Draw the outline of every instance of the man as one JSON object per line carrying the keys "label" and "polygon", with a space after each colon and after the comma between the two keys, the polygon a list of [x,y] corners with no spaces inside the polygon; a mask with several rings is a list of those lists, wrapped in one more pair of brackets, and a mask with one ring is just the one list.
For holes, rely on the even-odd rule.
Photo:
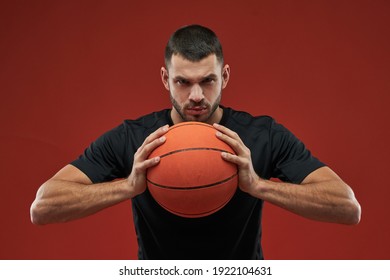
{"label": "man", "polygon": [[[346,184],[328,167],[315,158],[293,134],[269,117],[254,117],[246,113],[223,107],[220,103],[222,90],[227,86],[230,75],[230,66],[224,63],[221,44],[212,30],[198,25],[191,25],[179,29],[170,38],[165,51],[165,67],[161,68],[162,82],[170,94],[172,108],[152,113],[135,120],[129,120],[98,138],[80,157],[62,169],[40,187],[31,208],[32,223],[43,224],[68,221],[84,217],[125,200],[131,199],[139,249],[139,259],[263,259],[261,244],[261,215],[264,200],[294,213],[313,220],[356,225],[360,220],[360,207],[350,187]],[[230,202],[221,210],[209,216],[195,219],[179,217],[167,212],[154,201],[146,186],[146,169],[160,163],[160,157],[148,159],[149,154],[157,147],[164,144],[164,135],[170,126],[184,121],[198,121],[213,124],[217,131],[216,136],[234,149],[236,155],[221,153],[222,158],[238,166],[239,188]],[[283,182],[270,181],[270,177],[280,178]]]}

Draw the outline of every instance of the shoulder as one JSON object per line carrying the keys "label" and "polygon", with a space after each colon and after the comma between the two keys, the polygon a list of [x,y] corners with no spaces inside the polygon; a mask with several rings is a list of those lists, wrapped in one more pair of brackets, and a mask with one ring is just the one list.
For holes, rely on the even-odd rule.
{"label": "shoulder", "polygon": [[101,135],[95,142],[102,142],[116,146],[121,144],[129,145],[129,142],[136,147],[141,144],[148,135],[161,126],[169,123],[169,110],[165,109],[160,111],[151,113],[140,117],[136,119],[126,119],[120,124],[106,132]]}
{"label": "shoulder", "polygon": [[147,114],[140,117],[136,119],[128,119],[124,121],[125,125],[130,126],[134,128],[139,127],[145,128],[146,129],[154,127],[159,127],[165,125],[165,124],[170,122],[170,119],[169,114],[170,110],[169,109],[166,109],[162,110]]}
{"label": "shoulder", "polygon": [[245,111],[236,110],[225,106],[224,110],[224,114],[226,114],[226,125],[230,127],[234,130],[235,129],[257,129],[268,130],[272,128],[276,123],[274,118],[270,116],[266,115],[259,115],[255,116]]}
{"label": "shoulder", "polygon": [[136,119],[128,119],[124,120],[121,124],[114,128],[104,134],[105,136],[114,137],[123,137],[127,139],[130,137],[130,139],[136,136],[142,138],[144,138],[158,128],[166,124],[170,124],[169,109],[165,109],[163,110],[154,112],[140,117]]}
{"label": "shoulder", "polygon": [[133,120],[132,119],[128,119],[123,122],[123,129],[127,130],[140,131],[148,131],[152,132],[158,128],[166,124],[171,124],[171,122],[169,114],[170,109],[163,109],[165,110],[158,111],[145,115]]}
{"label": "shoulder", "polygon": [[268,115],[261,115],[255,116],[247,112],[235,110],[231,108],[224,108],[224,114],[226,111],[226,126],[240,135],[241,138],[249,145],[259,145],[260,143],[267,144],[267,143],[272,144],[288,141],[296,141],[295,137],[291,131],[281,124],[277,122],[274,118]]}

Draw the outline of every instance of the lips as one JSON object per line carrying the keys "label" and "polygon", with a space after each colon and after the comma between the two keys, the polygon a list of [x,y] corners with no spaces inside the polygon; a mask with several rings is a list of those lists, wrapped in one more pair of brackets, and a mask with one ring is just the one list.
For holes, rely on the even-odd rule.
{"label": "lips", "polygon": [[203,106],[194,106],[192,107],[188,107],[186,110],[189,114],[194,115],[199,115],[204,113],[205,111],[206,113],[207,107]]}

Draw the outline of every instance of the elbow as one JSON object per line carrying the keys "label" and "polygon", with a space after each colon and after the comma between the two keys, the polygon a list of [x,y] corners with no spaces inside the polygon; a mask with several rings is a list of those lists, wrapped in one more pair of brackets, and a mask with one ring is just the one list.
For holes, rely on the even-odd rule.
{"label": "elbow", "polygon": [[361,219],[361,208],[360,204],[356,201],[353,214],[352,225],[356,225],[360,223]]}
{"label": "elbow", "polygon": [[47,224],[45,217],[44,210],[40,203],[36,201],[34,201],[31,206],[30,209],[30,216],[31,222],[35,225],[43,225]]}
{"label": "elbow", "polygon": [[345,217],[344,223],[348,225],[356,225],[360,223],[361,219],[361,206],[356,198],[354,193],[352,189],[347,185],[346,185],[348,192],[346,196],[346,201],[344,206],[345,212],[344,219]]}
{"label": "elbow", "polygon": [[348,214],[345,216],[349,218],[346,219],[346,224],[351,225],[356,225],[360,223],[361,219],[361,207],[357,200],[356,199],[352,199],[354,200],[350,202],[350,206],[349,207]]}
{"label": "elbow", "polygon": [[52,209],[48,206],[47,201],[44,197],[44,192],[45,194],[44,188],[45,184],[38,189],[37,194],[35,199],[31,205],[30,210],[30,216],[31,222],[35,225],[44,225],[49,223],[48,219],[50,213]]}

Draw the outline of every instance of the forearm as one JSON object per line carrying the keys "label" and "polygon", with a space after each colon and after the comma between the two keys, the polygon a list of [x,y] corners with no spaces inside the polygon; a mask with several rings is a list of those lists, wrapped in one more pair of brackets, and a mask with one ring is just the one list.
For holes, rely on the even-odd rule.
{"label": "forearm", "polygon": [[96,184],[84,184],[76,182],[71,182],[59,179],[51,179],[42,185],[38,191],[37,196],[31,207],[31,219],[34,224],[45,224],[69,221],[81,218],[95,213],[105,208],[109,207],[132,197],[132,195],[126,180],[120,180],[106,183]]}
{"label": "forearm", "polygon": [[241,190],[248,193],[253,196],[283,208],[304,217],[320,221],[348,224],[356,224],[360,222],[361,210],[360,205],[356,199],[352,190],[348,185],[344,183],[338,175],[328,167],[324,166],[313,171],[298,185],[271,181],[261,179],[255,171],[252,162],[251,150],[245,145],[236,132],[232,131],[225,127],[214,123],[214,127],[219,131],[215,135],[233,148],[236,154],[222,152],[221,155],[223,159],[238,166],[239,186]]}
{"label": "forearm", "polygon": [[311,219],[321,221],[348,224],[357,224],[360,219],[360,206],[356,200],[352,191],[345,183],[337,179],[326,180],[318,182],[304,183],[299,185],[280,182],[276,182],[260,179],[256,187],[251,194],[266,201],[299,215]]}

